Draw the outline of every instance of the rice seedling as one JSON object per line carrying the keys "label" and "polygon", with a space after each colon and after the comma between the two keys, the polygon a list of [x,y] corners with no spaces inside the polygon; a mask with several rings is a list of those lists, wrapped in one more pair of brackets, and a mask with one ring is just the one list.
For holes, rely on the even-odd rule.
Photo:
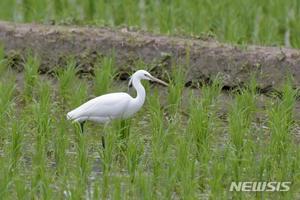
{"label": "rice seedling", "polygon": [[228,121],[228,130],[230,135],[230,139],[235,157],[232,161],[233,167],[234,179],[239,181],[242,176],[240,171],[247,147],[246,147],[249,139],[249,135],[251,130],[251,123],[253,119],[253,115],[256,109],[256,97],[254,88],[257,88],[253,82],[253,88],[250,88],[242,89],[239,93],[235,95],[235,100],[229,112]]}
{"label": "rice seedling", "polygon": [[13,122],[12,127],[11,138],[10,157],[10,167],[11,175],[17,174],[19,165],[20,159],[22,155],[23,137],[22,131],[24,127],[24,124],[17,123],[17,122],[16,118]]}
{"label": "rice seedling", "polygon": [[0,148],[5,148],[5,143],[8,138],[9,138],[10,132],[10,127],[9,120],[14,116],[15,98],[15,92],[16,86],[15,81],[15,77],[9,75],[6,77],[10,79],[6,81],[2,80],[0,82],[0,129],[2,134],[0,136]]}
{"label": "rice seedling", "polygon": [[9,174],[9,166],[5,164],[8,161],[2,158],[0,161],[1,171],[1,175],[0,179],[1,179],[0,187],[0,191],[1,197],[5,198],[9,198],[9,191],[11,182],[11,178]]}
{"label": "rice seedling", "polygon": [[[231,100],[226,119],[218,118],[219,107],[223,106],[221,100],[221,84],[218,78],[209,85],[204,84],[201,88],[201,98],[192,93],[189,97],[187,115],[183,115],[183,91],[185,74],[183,68],[189,65],[189,48],[186,49],[186,62],[184,66],[174,66],[170,75],[170,86],[162,104],[159,98],[161,94],[156,90],[147,97],[145,107],[130,121],[118,121],[103,127],[89,125],[85,134],[81,134],[78,126],[65,120],[65,112],[89,99],[90,94],[99,95],[110,92],[115,76],[115,56],[101,58],[95,69],[93,83],[90,91],[88,81],[77,78],[77,67],[74,59],[69,59],[65,68],[57,71],[57,85],[40,78],[38,72],[40,61],[35,55],[28,56],[24,65],[24,87],[16,87],[16,78],[9,66],[9,61],[4,54],[3,46],[0,46],[0,193],[1,199],[199,199],[299,199],[300,150],[297,132],[299,124],[295,111],[298,103],[296,99],[297,92],[288,79],[281,89],[282,96],[268,98],[266,108],[257,106],[258,96],[254,77],[244,88],[230,94]],[[129,0],[123,1],[44,0],[39,1],[31,0],[20,1],[2,0],[1,5],[0,19],[21,22],[38,22],[47,23],[53,20],[57,23],[121,26],[127,25],[158,33],[175,35],[212,36],[221,41],[244,45],[249,43],[273,45],[290,45],[296,48],[300,47],[298,1],[249,1],[228,0],[200,1],[191,0],[157,1]],[[230,192],[229,188],[232,181],[291,181],[290,190],[286,192]],[[105,150],[101,145],[100,135],[105,134]],[[146,65],[138,60],[135,64],[140,68]],[[150,84],[145,83],[146,91],[150,93]],[[256,112],[263,116],[262,120],[257,120]]]}
{"label": "rice seedling", "polygon": [[270,150],[273,152],[270,154],[274,155],[274,160],[279,163],[283,161],[282,156],[287,155],[286,152],[291,142],[291,136],[290,132],[293,126],[294,121],[293,116],[293,111],[296,101],[296,91],[292,87],[289,81],[283,86],[282,100],[279,100],[279,102],[275,102],[271,106],[268,113],[269,119],[269,125],[271,133],[271,137]]}
{"label": "rice seedling", "polygon": [[6,58],[5,57],[4,52],[4,48],[2,44],[0,42],[0,74],[2,75],[6,72],[7,68],[7,63],[8,65],[7,61],[8,62]]}
{"label": "rice seedling", "polygon": [[5,20],[29,22],[39,21],[43,22],[54,19],[58,22],[69,23],[110,25],[113,26],[127,25],[167,34],[175,34],[182,33],[186,35],[214,35],[220,40],[240,44],[253,42],[259,44],[266,44],[271,45],[275,44],[282,45],[286,45],[286,33],[290,32],[288,40],[293,47],[299,47],[299,40],[296,38],[300,28],[297,22],[300,16],[297,11],[298,1],[292,0],[287,2],[279,1],[252,1],[248,0],[241,2],[236,0],[232,1],[228,0],[223,1],[217,0],[210,2],[204,0],[198,1],[192,0],[184,1],[154,1],[148,2],[139,0],[113,1],[98,1],[90,0],[86,1],[80,0],[75,1],[61,0],[56,0],[52,2],[45,0],[36,1],[28,0],[20,2],[16,1],[2,0],[0,5],[3,11],[0,15],[0,19]]}
{"label": "rice seedling", "polygon": [[26,102],[31,102],[34,98],[34,89],[36,86],[37,85],[39,76],[38,75],[39,64],[39,60],[36,56],[32,55],[29,55],[26,62],[24,66],[24,97]]}
{"label": "rice seedling", "polygon": [[212,153],[212,145],[214,138],[214,133],[216,131],[218,124],[218,120],[216,116],[217,102],[218,96],[220,95],[221,89],[220,79],[216,78],[212,83],[211,86],[205,85],[202,88],[202,95],[201,99],[195,97],[191,94],[190,101],[190,114],[188,124],[188,139],[190,143],[195,145],[195,151],[194,149],[196,159],[200,162],[200,170],[199,185],[202,190],[205,190],[205,184],[209,176],[209,166],[208,164],[211,159]]}
{"label": "rice seedling", "polygon": [[98,154],[102,161],[102,166],[101,171],[102,169],[102,174],[101,181],[102,179],[101,188],[101,197],[105,199],[109,196],[109,192],[110,188],[109,184],[111,172],[113,166],[113,162],[115,158],[116,152],[117,133],[116,135],[112,128],[105,128],[104,131],[106,135],[105,138],[105,148],[104,152],[102,148],[98,148]]}
{"label": "rice seedling", "polygon": [[67,133],[66,127],[68,127],[67,124],[66,120],[63,118],[59,118],[59,121],[54,121],[54,123],[57,129],[55,137],[56,136],[54,140],[55,144],[55,160],[57,171],[57,173],[59,177],[61,176],[63,177],[67,172],[67,157],[66,153],[68,144]]}
{"label": "rice seedling", "polygon": [[176,156],[175,166],[177,175],[177,180],[179,183],[179,196],[180,196],[185,199],[195,199],[196,197],[197,190],[198,184],[197,185],[198,178],[196,175],[196,160],[193,156],[192,154],[193,148],[189,145],[190,141],[183,138],[178,137],[179,141],[178,142],[178,148],[175,150],[177,151],[175,156]]}
{"label": "rice seedling", "polygon": [[[158,90],[146,85],[148,93],[150,89],[152,94],[148,95],[145,107],[130,121],[117,121],[102,127],[89,125],[85,134],[81,134],[78,125],[67,122],[64,114],[66,109],[77,106],[86,100],[89,92],[87,82],[76,77],[75,63],[70,60],[69,67],[58,73],[58,90],[53,89],[51,82],[29,76],[25,82],[33,95],[25,105],[20,105],[26,109],[20,110],[15,104],[15,99],[24,99],[25,91],[16,92],[15,78],[8,72],[10,81],[3,82],[7,78],[3,77],[0,86],[2,122],[1,151],[0,157],[1,175],[0,193],[5,199],[12,196],[8,191],[14,191],[13,197],[21,197],[51,199],[56,198],[105,198],[123,199],[128,197],[148,199],[159,198],[170,199],[179,197],[188,199],[201,198],[272,198],[278,195],[286,199],[294,198],[297,193],[299,166],[299,149],[293,140],[292,132],[297,123],[293,114],[296,101],[296,92],[288,81],[283,88],[281,97],[271,98],[266,110],[259,111],[266,114],[267,120],[263,124],[264,128],[254,123],[254,115],[258,109],[256,105],[257,101],[255,78],[243,89],[233,94],[228,114],[228,124],[217,117],[220,104],[221,86],[219,78],[214,79],[210,85],[202,85],[200,98],[194,94],[189,95],[189,115],[186,120],[181,113],[182,105],[181,96],[176,93],[182,94],[182,85],[173,84],[169,90],[172,94],[163,106],[159,98]],[[259,192],[251,193],[229,192],[230,181],[245,181],[292,181],[291,191],[284,193],[271,193]],[[101,145],[101,134],[105,135],[105,150]],[[220,137],[227,132],[229,137],[224,141]],[[13,119],[8,124],[6,118]],[[178,74],[177,80],[182,80]],[[107,88],[112,86],[108,83]],[[170,107],[171,102],[174,107]],[[99,172],[95,172],[95,167]]]}
{"label": "rice seedling", "polygon": [[70,58],[65,69],[60,69],[58,72],[57,79],[58,77],[59,85],[58,90],[59,96],[62,102],[62,105],[66,105],[66,102],[69,102],[71,99],[72,94],[73,96],[73,84],[75,83],[76,79],[76,75],[77,71],[75,67],[76,67],[76,64],[74,60]]}
{"label": "rice seedling", "polygon": [[95,70],[94,75],[95,73],[94,84],[94,92],[96,96],[99,96],[103,94],[107,93],[112,84],[113,79],[115,75],[114,68],[114,57],[104,57],[101,61],[100,63],[95,66]]}
{"label": "rice seedling", "polygon": [[212,139],[210,134],[214,131],[213,128],[215,127],[217,120],[215,114],[217,99],[220,94],[221,90],[220,83],[219,79],[215,79],[210,87],[206,85],[202,87],[202,95],[201,99],[196,98],[192,96],[189,98],[191,99],[190,108],[189,131],[194,134],[192,139],[195,141],[197,148],[197,152],[199,155],[202,154],[205,149],[208,149],[209,141],[213,140]]}
{"label": "rice seedling", "polygon": [[85,19],[89,21],[89,20],[93,20],[94,19],[96,7],[95,8],[96,3],[97,2],[93,0],[90,0],[86,1],[84,6],[85,14]]}
{"label": "rice seedling", "polygon": [[231,182],[228,179],[227,175],[229,167],[230,162],[226,153],[225,151],[225,153],[221,150],[216,151],[218,152],[214,152],[214,154],[211,159],[212,162],[211,167],[209,171],[211,175],[208,178],[208,186],[211,190],[209,196],[212,199],[219,199],[224,197],[228,197],[228,191],[223,188],[228,188],[227,183]]}
{"label": "rice seedling", "polygon": [[178,110],[179,107],[181,103],[182,94],[184,86],[185,74],[182,67],[178,66],[173,66],[172,71],[169,82],[170,82],[168,97],[169,110],[173,115],[177,109]]}
{"label": "rice seedling", "polygon": [[13,105],[15,90],[16,85],[15,82],[15,77],[13,76],[9,76],[6,78],[10,79],[5,82],[3,81],[0,82],[0,95],[1,99],[0,103],[0,122],[3,128],[3,123],[5,123],[5,119],[9,114],[9,112]]}
{"label": "rice seedling", "polygon": [[137,175],[135,181],[135,196],[138,198],[149,200],[153,199],[154,198],[154,194],[152,192],[152,177],[149,175],[144,173],[144,168],[143,170],[140,166],[137,171]]}
{"label": "rice seedling", "polygon": [[35,139],[35,148],[34,146],[35,152],[33,158],[33,168],[32,166],[33,173],[31,189],[31,196],[34,198],[41,198],[46,199],[50,198],[52,191],[51,187],[49,187],[49,177],[47,167],[47,154],[49,146],[48,145],[48,140],[52,129],[51,122],[51,92],[49,84],[46,82],[41,82],[39,86],[38,97],[36,101],[32,103],[33,125],[34,127],[33,132]]}
{"label": "rice seedling", "polygon": [[[268,123],[270,130],[270,142],[268,150],[269,155],[269,159],[266,160],[266,168],[268,168],[267,178],[272,179],[281,180],[279,181],[293,180],[294,172],[299,166],[297,158],[298,157],[295,153],[295,150],[299,149],[294,143],[292,138],[291,131],[295,124],[294,117],[294,108],[296,101],[296,91],[292,88],[291,81],[287,80],[286,84],[283,86],[281,99],[271,103],[267,111],[269,119]],[[281,196],[287,198],[285,199],[291,198],[290,194],[283,195]]]}
{"label": "rice seedling", "polygon": [[86,142],[86,134],[82,134],[82,133],[78,123],[75,133],[76,131],[76,136],[75,138],[76,142],[75,146],[77,154],[76,169],[74,173],[74,177],[76,177],[76,182],[74,186],[73,187],[72,195],[74,195],[78,197],[84,198],[85,194],[86,194],[88,177],[90,172],[90,167]]}
{"label": "rice seedling", "polygon": [[143,148],[142,141],[139,141],[139,137],[136,135],[129,137],[129,140],[127,144],[126,153],[125,158],[126,156],[126,161],[127,169],[130,177],[130,181],[132,184],[135,180],[135,179],[139,164],[140,164],[141,158],[142,155],[144,150]]}

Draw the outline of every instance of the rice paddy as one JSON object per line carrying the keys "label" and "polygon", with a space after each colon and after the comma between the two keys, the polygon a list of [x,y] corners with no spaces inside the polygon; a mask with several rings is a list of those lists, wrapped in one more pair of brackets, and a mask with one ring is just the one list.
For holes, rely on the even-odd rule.
{"label": "rice paddy", "polygon": [[[94,68],[94,74],[81,77],[74,59],[70,58],[65,66],[59,66],[52,76],[42,75],[38,72],[40,61],[36,55],[27,55],[22,73],[12,70],[1,46],[0,56],[0,199],[255,199],[300,199],[300,152],[299,117],[296,112],[298,92],[292,85],[289,76],[281,88],[282,94],[272,94],[268,97],[258,93],[254,76],[244,87],[228,92],[222,92],[222,77],[216,76],[210,84],[204,84],[201,88],[193,89],[184,87],[185,73],[180,66],[173,66],[172,72],[166,76],[170,85],[167,89],[144,81],[147,95],[145,105],[133,118],[125,121],[115,121],[106,126],[87,122],[85,134],[81,134],[79,125],[66,120],[66,113],[91,98],[109,92],[127,91],[127,82],[117,80],[114,56],[101,58]],[[199,37],[203,39],[213,37],[221,41],[237,44],[254,44],[283,45],[299,48],[299,2],[295,0],[287,1],[232,1],[226,0],[202,1],[151,1],[139,0],[114,1],[28,0],[19,1],[0,0],[0,19],[21,22],[30,22],[120,27],[125,26],[135,29],[143,29],[153,32],[174,35],[178,34]],[[244,192],[230,191],[231,182],[290,182],[289,191],[260,191]],[[105,136],[106,148],[102,148],[101,135]]]}
{"label": "rice paddy", "polygon": [[[7,61],[2,57],[0,91],[1,107],[1,149],[0,166],[1,172],[0,191],[2,199],[175,199],[270,199],[292,199],[299,198],[300,149],[296,138],[298,123],[294,116],[294,109],[296,102],[296,92],[288,82],[282,86],[282,97],[267,98],[266,108],[258,107],[257,102],[260,95],[256,93],[255,78],[247,86],[229,95],[231,99],[227,105],[228,112],[225,117],[220,116],[222,105],[220,78],[216,77],[212,84],[204,86],[200,89],[188,90],[188,95],[183,95],[184,88],[182,73],[177,73],[176,67],[170,77],[170,87],[167,89],[145,82],[148,93],[144,107],[135,117],[126,121],[116,121],[107,126],[88,123],[85,134],[81,134],[79,126],[66,120],[66,113],[90,98],[96,93],[100,95],[107,92],[127,90],[126,82],[115,84],[109,79],[102,79],[103,73],[113,78],[116,73],[112,70],[114,63],[113,58],[103,58],[96,70],[95,76],[83,78],[78,77],[74,60],[70,59],[68,65],[59,69],[54,77],[46,77],[38,74],[39,59],[34,56],[29,56],[24,67],[23,77],[11,69],[6,67]],[[229,192],[231,181],[292,181],[289,192]],[[106,148],[102,149],[101,140],[103,134],[106,140]],[[102,81],[102,87],[97,88],[100,78]],[[187,105],[183,105],[183,99],[187,101]],[[257,118],[258,112],[262,117]],[[166,90],[163,94],[160,90]]]}
{"label": "rice paddy", "polygon": [[224,41],[244,45],[248,43],[257,44],[280,45],[288,46],[300,48],[300,41],[298,36],[300,31],[299,19],[300,21],[299,1],[295,0],[283,1],[285,0],[267,0],[263,1],[255,0],[189,0],[185,1],[177,0],[155,0],[151,1],[143,0],[128,0],[122,1],[114,0],[110,1],[96,0],[0,0],[0,6],[1,10],[0,15],[0,19],[21,22],[37,22],[49,24],[71,24],[105,26],[128,26],[158,33],[191,35],[205,39],[206,38],[214,37],[220,41]]}

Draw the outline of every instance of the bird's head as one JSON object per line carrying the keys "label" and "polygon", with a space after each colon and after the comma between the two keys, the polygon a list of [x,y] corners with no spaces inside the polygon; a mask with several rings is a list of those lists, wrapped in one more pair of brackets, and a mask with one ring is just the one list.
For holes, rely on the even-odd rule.
{"label": "bird's head", "polygon": [[140,70],[136,71],[131,77],[128,85],[130,88],[132,84],[132,82],[133,79],[144,80],[148,80],[156,82],[161,84],[165,86],[167,86],[169,85],[165,82],[157,78],[153,77],[150,73],[145,70]]}

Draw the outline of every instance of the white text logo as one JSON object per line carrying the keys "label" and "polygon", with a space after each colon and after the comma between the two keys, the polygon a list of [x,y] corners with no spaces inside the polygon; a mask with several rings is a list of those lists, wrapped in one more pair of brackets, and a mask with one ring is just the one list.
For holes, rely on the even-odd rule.
{"label": "white text logo", "polygon": [[258,192],[262,191],[271,192],[285,192],[290,190],[290,188],[291,182],[279,182],[273,181],[271,182],[231,182],[230,189],[230,191],[247,192]]}

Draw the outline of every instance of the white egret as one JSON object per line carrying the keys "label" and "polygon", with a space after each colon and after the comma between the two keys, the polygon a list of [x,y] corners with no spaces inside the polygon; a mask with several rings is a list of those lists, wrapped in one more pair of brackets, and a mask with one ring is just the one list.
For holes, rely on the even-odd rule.
{"label": "white egret", "polygon": [[[78,107],[71,111],[67,113],[67,119],[79,122],[81,127],[81,131],[83,132],[83,126],[86,121],[91,121],[101,123],[105,123],[109,122],[114,119],[125,119],[130,117],[136,113],[141,108],[144,103],[146,94],[145,89],[141,83],[141,79],[154,81],[166,86],[168,86],[167,83],[154,77],[148,72],[144,70],[137,70],[131,77],[129,84],[130,85],[132,84],[135,89],[137,94],[135,98],[132,97],[128,94],[123,92],[115,93],[111,93],[100,96],[90,100]],[[102,142],[104,147],[104,139],[102,136]]]}

